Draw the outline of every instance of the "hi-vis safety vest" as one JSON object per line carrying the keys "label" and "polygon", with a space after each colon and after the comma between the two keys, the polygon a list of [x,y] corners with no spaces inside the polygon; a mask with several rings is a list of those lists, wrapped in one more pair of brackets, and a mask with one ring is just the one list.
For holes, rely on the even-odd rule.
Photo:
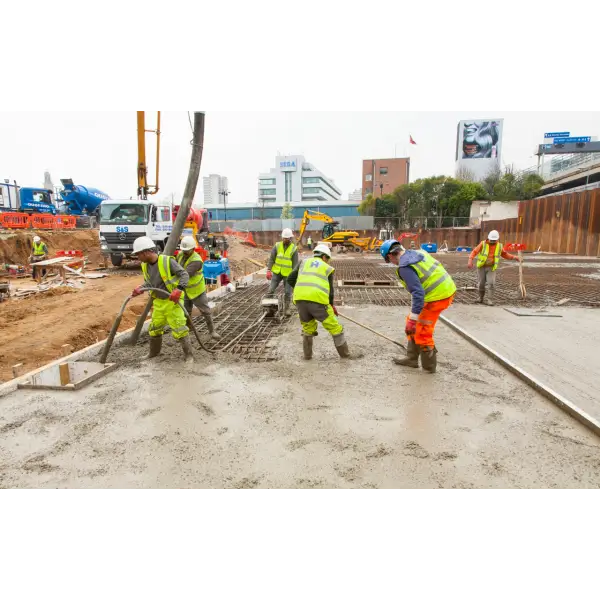
{"label": "hi-vis safety vest", "polygon": [[40,243],[33,242],[33,252],[34,256],[43,256],[46,252],[45,243],[42,241],[38,242]]}
{"label": "hi-vis safety vest", "polygon": [[[436,260],[423,250],[417,253],[423,256],[423,261],[409,265],[416,271],[425,292],[424,302],[433,302],[451,297],[456,291],[456,286],[454,282],[443,266]],[[402,286],[406,288],[405,282],[401,279],[398,267],[397,274]]]}
{"label": "hi-vis safety vest", "polygon": [[275,262],[271,270],[274,273],[286,277],[292,272],[292,257],[297,247],[292,243],[288,245],[287,249],[283,247],[283,242],[279,242],[276,244],[277,254]]}
{"label": "hi-vis safety vest", "polygon": [[[490,246],[488,242],[484,241],[480,252],[477,258],[477,268],[481,268],[486,264],[488,257]],[[494,256],[494,263],[491,270],[495,271],[497,268],[499,263],[499,259],[502,251],[502,244],[496,241]]]}
{"label": "hi-vis safety vest", "polygon": [[[191,300],[201,295],[206,289],[206,285],[202,267],[192,276],[190,276],[188,284],[185,290],[185,295]],[[190,263],[197,262],[203,262],[201,257],[194,251],[189,258],[184,261],[185,257],[182,251],[177,256],[176,260],[185,269]]]}
{"label": "hi-vis safety vest", "polygon": [[329,305],[329,296],[330,292],[329,277],[335,269],[319,258],[315,257],[314,258],[303,261],[300,267],[296,284],[294,288],[293,299],[294,303],[299,300],[309,301],[325,305]]}
{"label": "hi-vis safety vest", "polygon": [[[167,255],[159,255],[158,260],[158,267],[159,273],[169,293],[173,291],[177,286],[179,277],[173,277],[170,268],[170,261],[171,257]],[[148,264],[142,261],[142,269],[145,282],[150,284],[150,278],[148,272]],[[152,298],[157,298],[155,292],[151,292]]]}

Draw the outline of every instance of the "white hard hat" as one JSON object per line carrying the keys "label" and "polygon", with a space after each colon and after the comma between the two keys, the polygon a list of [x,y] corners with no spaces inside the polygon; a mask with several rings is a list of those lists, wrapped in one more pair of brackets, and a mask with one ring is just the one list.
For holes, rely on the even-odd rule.
{"label": "white hard hat", "polygon": [[286,228],[284,229],[283,230],[281,236],[284,239],[289,239],[293,238],[293,233],[291,229],[290,228]]}
{"label": "white hard hat", "polygon": [[146,236],[142,236],[135,239],[133,244],[133,248],[132,255],[135,255],[140,252],[148,250],[155,250],[156,244],[151,238]]}
{"label": "white hard hat", "polygon": [[42,240],[41,239],[40,237],[36,235],[36,236],[33,237],[33,242],[38,243]]}
{"label": "white hard hat", "polygon": [[186,252],[195,249],[196,245],[196,242],[193,236],[185,236],[182,240],[180,244],[180,246],[181,250]]}
{"label": "white hard hat", "polygon": [[313,254],[324,254],[330,258],[331,258],[331,251],[328,245],[327,245],[323,243],[318,243],[313,252]]}
{"label": "white hard hat", "polygon": [[488,239],[491,241],[498,241],[500,237],[500,235],[498,231],[496,230],[491,230],[488,235]]}

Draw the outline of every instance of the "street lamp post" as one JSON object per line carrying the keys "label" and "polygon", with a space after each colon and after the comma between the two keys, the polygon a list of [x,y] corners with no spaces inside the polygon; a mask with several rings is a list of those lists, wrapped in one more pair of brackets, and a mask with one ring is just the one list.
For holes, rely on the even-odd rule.
{"label": "street lamp post", "polygon": [[230,192],[228,190],[224,189],[220,191],[219,190],[219,194],[223,196],[224,202],[225,226],[227,226],[227,198]]}

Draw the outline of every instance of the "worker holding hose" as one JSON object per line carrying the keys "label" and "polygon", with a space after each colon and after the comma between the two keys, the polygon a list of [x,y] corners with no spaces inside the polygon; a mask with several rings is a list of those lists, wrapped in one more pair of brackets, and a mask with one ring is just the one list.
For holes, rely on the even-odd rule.
{"label": "worker holding hose", "polygon": [[437,362],[437,351],[433,337],[435,326],[442,311],[451,306],[456,290],[456,285],[441,263],[423,250],[406,250],[396,239],[384,241],[380,251],[386,263],[390,262],[398,266],[397,275],[402,286],[408,290],[412,297],[411,311],[406,320],[405,330],[408,340],[406,357],[392,359],[396,365],[418,368],[420,356],[423,369],[431,373],[436,372]]}
{"label": "worker holding hose", "polygon": [[193,362],[193,354],[185,315],[182,308],[182,295],[189,283],[189,276],[186,270],[172,257],[158,253],[153,240],[145,235],[134,240],[132,256],[140,259],[145,282],[133,290],[132,295],[134,297],[142,294],[146,288],[157,288],[165,291],[160,296],[154,291],[150,292],[153,302],[152,320],[149,327],[150,345],[149,359],[159,355],[161,350],[164,327],[168,324],[171,329],[173,338],[181,343],[185,358],[188,363]]}
{"label": "worker holding hose", "polygon": [[292,243],[293,233],[291,229],[285,228],[282,232],[282,241],[275,244],[270,255],[267,266],[267,278],[271,283],[267,297],[274,297],[276,291],[282,280],[284,284],[284,306],[285,316],[291,316],[291,309],[292,289],[288,283],[288,277],[292,271],[298,264],[298,251],[296,245]]}
{"label": "worker holding hose", "polygon": [[187,272],[189,276],[189,281],[185,291],[184,306],[191,318],[193,306],[196,306],[202,314],[206,322],[208,331],[212,339],[218,340],[222,338],[215,330],[207,295],[205,279],[203,273],[203,268],[204,264],[199,254],[195,251],[196,245],[196,240],[191,236],[185,236],[182,240],[180,246],[181,251],[177,257],[177,261]]}
{"label": "worker holding hose", "polygon": [[302,329],[304,358],[308,360],[312,358],[313,337],[317,335],[318,321],[331,334],[338,354],[343,358],[359,358],[363,355],[359,353],[351,354],[346,341],[343,328],[337,318],[338,313],[334,303],[333,267],[328,264],[331,258],[331,250],[326,244],[320,243],[314,249],[314,257],[302,261],[290,274],[287,279],[289,284],[293,289],[293,299],[298,311]]}

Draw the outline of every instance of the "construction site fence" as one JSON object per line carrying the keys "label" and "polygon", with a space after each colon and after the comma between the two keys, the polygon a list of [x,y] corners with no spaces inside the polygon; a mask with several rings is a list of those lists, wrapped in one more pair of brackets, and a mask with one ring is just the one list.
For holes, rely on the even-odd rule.
{"label": "construction site fence", "polygon": [[7,229],[39,229],[44,230],[67,229],[76,229],[77,220],[75,216],[60,215],[56,216],[44,214],[12,213],[4,212],[0,214],[0,227]]}

